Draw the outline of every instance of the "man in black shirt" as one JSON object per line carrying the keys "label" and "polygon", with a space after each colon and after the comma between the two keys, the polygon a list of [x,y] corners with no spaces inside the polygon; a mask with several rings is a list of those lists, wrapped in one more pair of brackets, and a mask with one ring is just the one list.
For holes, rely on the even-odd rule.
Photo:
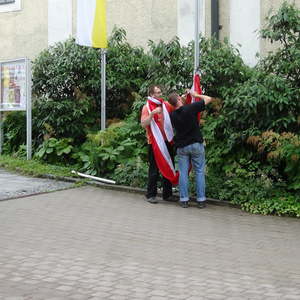
{"label": "man in black shirt", "polygon": [[193,92],[190,92],[193,97],[201,98],[201,101],[186,105],[183,105],[183,101],[177,93],[172,93],[169,97],[169,102],[175,109],[170,115],[171,121],[175,131],[174,143],[177,149],[179,172],[180,176],[179,181],[180,203],[183,208],[187,208],[189,199],[189,185],[188,174],[190,163],[191,162],[195,173],[196,181],[196,187],[198,207],[200,208],[204,208],[206,199],[205,194],[205,153],[202,134],[199,127],[199,122],[197,117],[199,112],[205,110],[205,106],[213,100],[213,98]]}

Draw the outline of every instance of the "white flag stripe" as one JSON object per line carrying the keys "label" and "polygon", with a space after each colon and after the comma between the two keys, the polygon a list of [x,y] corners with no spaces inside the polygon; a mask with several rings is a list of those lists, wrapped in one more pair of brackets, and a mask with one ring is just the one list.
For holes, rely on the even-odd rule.
{"label": "white flag stripe", "polygon": [[[167,162],[173,173],[176,174],[173,163],[172,161],[167,147],[162,134],[159,128],[154,119],[152,119],[150,125],[152,133],[163,156]],[[147,105],[148,111],[149,113],[151,112],[148,102]]]}
{"label": "white flag stripe", "polygon": [[92,33],[93,27],[96,8],[96,0],[78,0],[77,3],[77,35],[76,42],[81,45],[88,46],[92,46]]}
{"label": "white flag stripe", "polygon": [[162,105],[163,114],[164,118],[164,130],[168,141],[170,142],[173,140],[174,136],[174,134],[170,118],[169,113],[167,110],[165,103],[162,103],[156,99],[152,97],[148,96],[148,100],[149,100],[159,105]]}

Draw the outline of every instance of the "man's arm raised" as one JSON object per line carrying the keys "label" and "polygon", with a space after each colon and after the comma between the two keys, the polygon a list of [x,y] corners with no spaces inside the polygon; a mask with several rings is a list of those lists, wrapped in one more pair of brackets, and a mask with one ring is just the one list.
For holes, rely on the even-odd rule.
{"label": "man's arm raised", "polygon": [[[144,129],[145,128],[150,125],[152,119],[155,114],[160,113],[161,113],[162,109],[161,107],[158,107],[156,108],[150,112],[150,114],[146,117],[145,118],[143,113],[142,112],[141,125]],[[146,107],[145,109],[147,109]]]}
{"label": "man's arm raised", "polygon": [[210,96],[204,95],[201,94],[201,95],[196,92],[194,92],[190,91],[190,94],[194,97],[199,98],[204,100],[205,104],[206,105],[213,101],[215,99],[211,97]]}

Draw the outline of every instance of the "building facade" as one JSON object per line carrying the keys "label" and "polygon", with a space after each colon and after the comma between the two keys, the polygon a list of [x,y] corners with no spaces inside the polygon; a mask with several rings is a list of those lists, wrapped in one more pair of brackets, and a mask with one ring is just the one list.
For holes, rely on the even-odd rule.
{"label": "building facade", "polygon": [[[12,59],[22,57],[27,57],[34,59],[42,50],[55,43],[76,35],[76,0],[0,0],[0,60]],[[131,44],[146,47],[149,40],[157,41],[161,39],[167,41],[175,36],[179,37],[182,44],[186,44],[194,38],[195,17],[194,0],[107,0],[107,26],[109,35],[115,26],[125,28],[128,40]],[[256,65],[256,53],[264,55],[271,49],[271,45],[258,37],[258,31],[263,25],[270,9],[277,10],[284,0],[200,0],[199,25],[202,34],[209,37],[214,34],[222,40],[227,37],[233,45],[240,45],[240,52],[245,62],[250,65]],[[296,2],[296,6],[300,8],[300,0],[289,0],[290,3]]]}

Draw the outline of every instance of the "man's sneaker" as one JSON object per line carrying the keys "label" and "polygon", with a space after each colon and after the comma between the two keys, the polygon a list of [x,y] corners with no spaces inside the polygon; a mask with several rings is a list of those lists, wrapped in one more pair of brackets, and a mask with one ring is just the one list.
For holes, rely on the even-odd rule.
{"label": "man's sneaker", "polygon": [[197,207],[200,209],[202,209],[206,207],[206,201],[200,201],[199,203],[198,201]]}
{"label": "man's sneaker", "polygon": [[173,202],[177,202],[177,200],[174,196],[170,196],[166,198],[163,198],[164,201]]}
{"label": "man's sneaker", "polygon": [[189,206],[188,201],[182,201],[181,203],[180,201],[180,206],[183,208],[188,208]]}
{"label": "man's sneaker", "polygon": [[154,204],[158,203],[158,200],[157,202],[156,197],[150,197],[152,198],[149,198],[146,200],[150,203]]}

